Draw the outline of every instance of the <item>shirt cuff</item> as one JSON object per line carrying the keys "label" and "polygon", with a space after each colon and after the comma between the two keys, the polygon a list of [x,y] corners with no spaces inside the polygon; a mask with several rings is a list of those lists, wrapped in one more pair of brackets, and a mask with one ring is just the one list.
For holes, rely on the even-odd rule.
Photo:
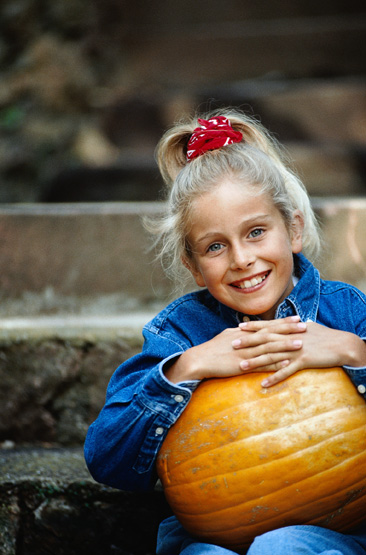
{"label": "shirt cuff", "polygon": [[162,379],[169,385],[174,387],[188,389],[192,392],[195,390],[200,383],[200,380],[190,380],[184,381],[174,384],[167,379],[164,372],[164,369],[167,364],[172,364],[173,360],[179,358],[183,352],[183,351],[174,354],[168,357],[161,362],[159,366],[159,372]]}
{"label": "shirt cuff", "polygon": [[366,367],[359,367],[343,366],[344,370],[350,378],[355,386],[358,392],[366,398]]}

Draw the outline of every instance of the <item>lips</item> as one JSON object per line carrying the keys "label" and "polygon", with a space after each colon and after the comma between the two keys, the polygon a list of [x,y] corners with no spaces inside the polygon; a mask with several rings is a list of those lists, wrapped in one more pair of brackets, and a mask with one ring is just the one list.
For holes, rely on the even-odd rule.
{"label": "lips", "polygon": [[239,281],[241,282],[235,282],[231,283],[231,287],[232,286],[239,289],[249,289],[254,287],[257,285],[261,284],[268,276],[270,272],[267,272],[261,275],[258,275],[250,279]]}

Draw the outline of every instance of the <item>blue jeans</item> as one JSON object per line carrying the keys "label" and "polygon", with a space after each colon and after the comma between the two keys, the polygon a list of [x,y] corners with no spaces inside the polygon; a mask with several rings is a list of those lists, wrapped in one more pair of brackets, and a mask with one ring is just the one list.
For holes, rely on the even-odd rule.
{"label": "blue jeans", "polygon": [[[247,555],[356,555],[366,555],[366,519],[365,522],[350,534],[343,534],[315,526],[303,525],[298,525],[282,528],[257,536],[247,552]],[[159,530],[157,544],[157,555],[237,555],[237,553],[221,547],[206,543],[202,543],[193,538],[184,530],[175,517],[170,517],[161,523]]]}

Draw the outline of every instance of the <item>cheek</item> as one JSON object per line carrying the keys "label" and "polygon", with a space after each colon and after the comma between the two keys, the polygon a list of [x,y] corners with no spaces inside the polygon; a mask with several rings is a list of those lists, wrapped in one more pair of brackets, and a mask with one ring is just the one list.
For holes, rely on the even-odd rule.
{"label": "cheek", "polygon": [[202,274],[198,271],[194,273],[192,273],[192,274],[195,280],[196,284],[200,287],[205,287],[206,285],[206,283]]}
{"label": "cheek", "polygon": [[291,246],[291,242],[289,238],[283,237],[276,242],[276,244],[271,244],[271,248],[268,254],[270,259],[276,265],[278,273],[282,275],[292,274],[293,266],[293,254]]}
{"label": "cheek", "polygon": [[221,273],[219,269],[217,264],[213,264],[211,260],[210,263],[197,265],[197,269],[194,276],[197,284],[202,287],[205,286],[209,286],[214,284],[221,277]]}
{"label": "cheek", "polygon": [[282,273],[285,279],[290,279],[293,273],[294,269],[293,255],[291,251],[292,250],[289,250],[288,254],[284,259],[283,257],[282,269]]}
{"label": "cheek", "polygon": [[203,287],[206,285],[204,277],[204,272],[199,265],[193,258],[188,264],[185,264],[191,273],[196,283],[199,287]]}

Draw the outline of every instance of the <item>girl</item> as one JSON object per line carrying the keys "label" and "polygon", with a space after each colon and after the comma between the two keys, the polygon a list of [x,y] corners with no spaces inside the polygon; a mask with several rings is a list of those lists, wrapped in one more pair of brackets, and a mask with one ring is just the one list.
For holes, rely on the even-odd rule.
{"label": "girl", "polygon": [[[232,111],[178,125],[166,133],[157,148],[159,167],[167,186],[167,213],[160,221],[148,224],[162,243],[161,255],[173,276],[184,266],[193,277],[200,289],[177,299],[146,325],[143,332],[145,340],[142,352],[120,366],[111,378],[105,406],[88,431],[85,447],[86,460],[94,479],[123,490],[147,490],[156,484],[155,459],[166,433],[182,412],[202,378],[225,377],[255,371],[272,371],[271,376],[261,384],[267,388],[303,368],[343,366],[361,395],[365,395],[366,375],[366,298],[361,292],[349,285],[321,280],[318,272],[305,256],[314,258],[319,250],[319,235],[309,199],[303,185],[287,168],[275,140],[257,122],[238,112]],[[347,535],[316,527],[299,525],[273,531],[256,538],[247,555],[328,554],[358,555],[366,553],[366,531],[358,529]],[[171,517],[161,524],[158,539],[157,555],[233,554],[222,547],[204,543],[188,535],[175,518]]]}

